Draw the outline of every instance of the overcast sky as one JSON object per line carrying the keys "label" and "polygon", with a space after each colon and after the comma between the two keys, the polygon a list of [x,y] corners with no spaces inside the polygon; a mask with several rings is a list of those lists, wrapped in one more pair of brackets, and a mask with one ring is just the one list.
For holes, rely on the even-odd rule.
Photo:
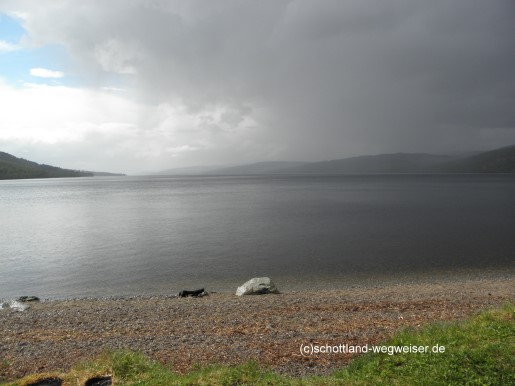
{"label": "overcast sky", "polygon": [[28,159],[70,168],[133,173],[197,165],[247,163],[259,161],[294,160],[315,161],[389,152],[449,152],[490,149],[515,143],[515,0],[353,0],[245,1],[213,0],[197,1],[99,0],[77,1],[55,0],[0,0],[0,150]]}

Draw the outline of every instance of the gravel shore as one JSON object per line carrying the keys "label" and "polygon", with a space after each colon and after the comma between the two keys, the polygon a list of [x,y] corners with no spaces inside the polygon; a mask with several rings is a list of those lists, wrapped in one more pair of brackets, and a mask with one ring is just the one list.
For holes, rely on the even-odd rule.
{"label": "gravel shore", "polygon": [[303,357],[300,352],[300,344],[360,345],[380,343],[402,327],[419,327],[435,321],[460,319],[484,309],[514,301],[514,283],[512,275],[507,277],[482,279],[458,279],[454,281],[432,282],[334,290],[293,292],[271,295],[237,297],[226,293],[214,293],[202,298],[179,298],[168,296],[44,301],[40,303],[30,303],[30,309],[20,313],[10,309],[0,310],[0,379],[15,379],[31,373],[68,370],[75,363],[93,358],[106,350],[127,349],[140,351],[180,372],[186,372],[196,364],[205,365],[214,363],[237,364],[253,359],[282,373],[296,375],[325,374],[345,365],[352,354],[321,354],[311,357]]}

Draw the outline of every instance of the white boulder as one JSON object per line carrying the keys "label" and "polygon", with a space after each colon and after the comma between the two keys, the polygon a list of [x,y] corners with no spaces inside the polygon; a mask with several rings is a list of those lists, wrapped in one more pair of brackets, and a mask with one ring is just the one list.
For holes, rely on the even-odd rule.
{"label": "white boulder", "polygon": [[237,296],[248,295],[260,294],[275,293],[279,293],[277,288],[270,278],[266,277],[259,278],[254,278],[248,281],[239,287],[237,289],[236,294]]}
{"label": "white boulder", "polygon": [[18,301],[14,300],[10,302],[9,303],[10,308],[16,311],[24,311],[28,309],[29,307],[29,306]]}

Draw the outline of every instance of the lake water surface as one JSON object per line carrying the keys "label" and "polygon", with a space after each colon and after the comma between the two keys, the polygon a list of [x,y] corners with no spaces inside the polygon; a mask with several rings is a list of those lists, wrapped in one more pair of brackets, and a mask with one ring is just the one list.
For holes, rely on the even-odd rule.
{"label": "lake water surface", "polygon": [[175,293],[185,287],[232,291],[241,283],[254,276],[270,276],[283,288],[316,287],[316,283],[330,282],[343,284],[379,277],[395,277],[461,270],[513,270],[515,258],[515,175],[369,175],[362,176],[176,177],[113,177],[0,181],[0,298],[32,294],[44,297],[69,297]]}

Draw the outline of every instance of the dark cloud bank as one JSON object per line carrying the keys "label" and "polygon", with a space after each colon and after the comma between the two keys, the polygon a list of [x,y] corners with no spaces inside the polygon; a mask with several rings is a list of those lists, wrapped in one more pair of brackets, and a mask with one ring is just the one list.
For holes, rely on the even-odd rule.
{"label": "dark cloud bank", "polygon": [[[423,1],[383,0],[361,1],[188,1],[92,1],[52,6],[45,16],[28,23],[33,34],[46,41],[57,41],[67,46],[89,85],[99,84],[115,74],[137,92],[138,101],[151,105],[167,104],[183,106],[190,114],[198,114],[198,124],[192,129],[198,141],[211,144],[199,152],[190,152],[179,166],[212,162],[247,162],[272,159],[317,161],[366,154],[403,151],[444,153],[457,151],[486,150],[515,143],[515,3],[510,0],[443,0]],[[157,124],[152,117],[142,117],[138,125],[141,130],[152,130]],[[216,119],[204,111],[221,111]]]}

